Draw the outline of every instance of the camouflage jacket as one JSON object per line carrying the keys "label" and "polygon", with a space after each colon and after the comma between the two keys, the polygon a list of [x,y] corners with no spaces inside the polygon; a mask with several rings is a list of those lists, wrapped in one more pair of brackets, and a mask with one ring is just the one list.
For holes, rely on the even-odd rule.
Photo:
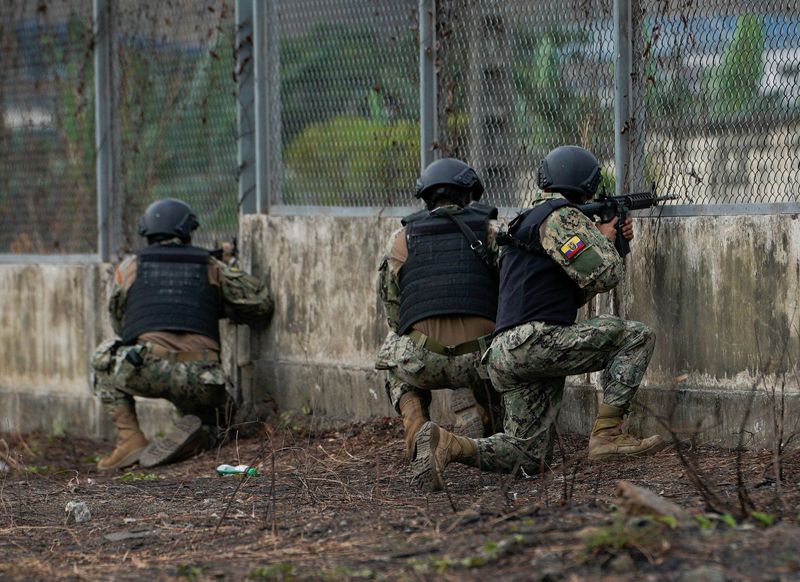
{"label": "camouflage jacket", "polygon": [[[554,211],[545,221],[540,231],[542,247],[553,260],[562,267],[567,274],[581,289],[584,304],[597,294],[609,291],[620,282],[624,274],[624,264],[612,242],[604,236],[592,221],[576,208],[567,206]],[[571,260],[566,257],[568,243],[574,236],[586,243],[586,248],[575,258]],[[534,200],[534,206],[550,199],[560,199],[564,197],[557,193],[540,193]]]}

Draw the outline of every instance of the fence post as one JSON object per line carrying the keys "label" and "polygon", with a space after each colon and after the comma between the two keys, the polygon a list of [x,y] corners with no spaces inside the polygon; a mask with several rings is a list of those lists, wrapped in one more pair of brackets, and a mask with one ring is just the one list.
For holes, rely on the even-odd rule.
{"label": "fence post", "polygon": [[255,97],[253,35],[253,0],[236,0],[235,9],[236,30],[235,49],[237,57],[237,67],[236,71],[237,89],[238,162],[239,166],[239,192],[238,196],[240,213],[253,213],[257,211],[255,150],[256,150],[256,122],[254,113]]}
{"label": "fence post", "polygon": [[639,0],[614,0],[615,94],[615,170],[616,194],[642,189],[644,178],[644,150],[643,119],[645,111],[642,90],[643,61],[640,51],[636,50],[641,44],[641,6]]}
{"label": "fence post", "polygon": [[120,176],[118,169],[119,137],[119,127],[117,120],[119,95],[116,91],[114,56],[113,2],[109,0],[93,0],[93,31],[95,43],[94,53],[95,93],[95,145],[97,154],[96,163],[97,211],[98,225],[98,254],[101,261],[110,262],[116,253],[120,252],[123,234],[122,217],[122,202],[119,195]]}
{"label": "fence post", "polygon": [[434,160],[434,147],[437,141],[436,129],[437,125],[437,99],[436,74],[434,65],[436,56],[435,44],[436,40],[436,0],[419,0],[418,20],[419,24],[419,61],[420,83],[420,154],[421,172]]}
{"label": "fence post", "polygon": [[628,132],[630,125],[631,66],[632,59],[631,42],[631,0],[614,0],[613,14],[614,18],[615,79],[614,87],[615,129],[615,182],[617,195],[629,190],[628,186],[630,157]]}
{"label": "fence post", "polygon": [[630,95],[629,150],[629,185],[630,191],[641,191],[647,188],[645,172],[645,159],[644,150],[645,140],[644,131],[646,110],[644,100],[644,87],[643,26],[643,15],[641,0],[631,0],[631,36]]}
{"label": "fence post", "polygon": [[257,213],[268,213],[270,205],[276,198],[279,190],[280,160],[280,136],[279,125],[280,121],[279,80],[277,73],[277,34],[275,0],[253,0],[255,91],[255,151],[257,202]]}

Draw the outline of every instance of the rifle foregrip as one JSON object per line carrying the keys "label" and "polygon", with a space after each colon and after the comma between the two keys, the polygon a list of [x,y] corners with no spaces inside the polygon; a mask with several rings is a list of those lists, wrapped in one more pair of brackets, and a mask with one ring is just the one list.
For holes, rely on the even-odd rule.
{"label": "rifle foregrip", "polygon": [[653,193],[647,192],[643,192],[641,193],[635,193],[626,195],[629,209],[632,210],[638,210],[650,208],[657,203],[657,198]]}

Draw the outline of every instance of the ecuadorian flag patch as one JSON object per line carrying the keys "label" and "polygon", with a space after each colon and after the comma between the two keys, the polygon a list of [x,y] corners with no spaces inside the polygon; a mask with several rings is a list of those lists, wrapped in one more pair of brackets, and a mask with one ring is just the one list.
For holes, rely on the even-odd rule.
{"label": "ecuadorian flag patch", "polygon": [[571,237],[567,242],[562,245],[560,249],[565,258],[570,261],[574,259],[589,246],[577,235]]}

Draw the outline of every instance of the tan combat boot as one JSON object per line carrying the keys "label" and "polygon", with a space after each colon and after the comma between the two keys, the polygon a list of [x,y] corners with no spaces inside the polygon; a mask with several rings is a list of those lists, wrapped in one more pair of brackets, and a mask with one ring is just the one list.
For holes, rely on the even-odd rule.
{"label": "tan combat boot", "polygon": [[598,415],[593,427],[589,442],[589,450],[588,459],[593,460],[599,460],[613,458],[620,458],[628,456],[646,456],[654,454],[664,448],[667,444],[661,437],[657,435],[642,439],[623,433],[621,427],[625,413],[625,409],[604,404],[600,404]]}
{"label": "tan combat boot", "polygon": [[471,439],[455,435],[446,431],[434,423],[429,421],[422,426],[417,435],[415,442],[414,457],[412,461],[412,481],[417,488],[424,490],[439,491],[443,489],[443,471],[450,462],[458,462],[473,466],[478,466],[478,454],[475,442]]}
{"label": "tan combat boot", "polygon": [[406,447],[406,457],[411,462],[413,454],[414,442],[419,429],[430,419],[427,405],[423,404],[422,398],[412,392],[402,394],[399,402],[399,406],[404,428],[404,439]]}
{"label": "tan combat boot", "polygon": [[451,410],[457,419],[454,428],[454,433],[458,435],[476,439],[484,437],[484,426],[488,424],[488,415],[483,407],[479,405],[471,389],[469,388],[461,388],[453,391],[451,398]]}
{"label": "tan combat boot", "polygon": [[117,438],[116,447],[112,453],[97,463],[97,468],[104,471],[113,470],[130,466],[137,462],[141,453],[147,447],[148,442],[139,427],[134,406],[120,405],[115,408],[112,413],[112,419],[115,424],[117,432]]}

